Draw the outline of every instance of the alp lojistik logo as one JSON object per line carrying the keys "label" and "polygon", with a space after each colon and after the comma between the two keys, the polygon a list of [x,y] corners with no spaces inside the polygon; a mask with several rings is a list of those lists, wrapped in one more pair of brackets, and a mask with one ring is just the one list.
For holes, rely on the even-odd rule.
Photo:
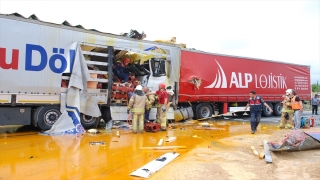
{"label": "alp lojistik logo", "polygon": [[217,71],[215,79],[213,83],[208,86],[204,87],[205,88],[227,88],[227,82],[226,77],[224,71],[218,62],[215,60],[219,68],[217,68]]}

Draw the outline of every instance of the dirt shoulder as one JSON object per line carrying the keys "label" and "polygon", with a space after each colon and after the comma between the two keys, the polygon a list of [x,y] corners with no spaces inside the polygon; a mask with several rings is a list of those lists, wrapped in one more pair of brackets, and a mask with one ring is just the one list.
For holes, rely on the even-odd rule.
{"label": "dirt shoulder", "polygon": [[[270,179],[274,180],[279,179],[303,179],[316,180],[320,179],[320,173],[317,171],[320,166],[320,150],[312,150],[292,152],[271,152],[273,163],[267,164],[264,159],[260,159],[254,155],[250,148],[253,145],[259,153],[263,150],[263,140],[277,142],[283,138],[291,130],[277,130],[270,134],[264,134],[258,131],[257,133],[253,135],[249,134],[241,135],[220,139],[216,141],[206,142],[202,143],[199,147],[194,149],[185,155],[180,157],[169,164],[152,176],[152,179],[180,179],[233,179],[237,180],[262,179]],[[320,131],[320,126],[306,131]]]}

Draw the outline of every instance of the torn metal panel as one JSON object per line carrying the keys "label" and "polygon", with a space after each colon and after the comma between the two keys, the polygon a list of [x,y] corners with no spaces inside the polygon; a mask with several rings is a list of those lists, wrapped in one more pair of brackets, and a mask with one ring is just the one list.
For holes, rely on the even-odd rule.
{"label": "torn metal panel", "polygon": [[278,143],[269,141],[268,144],[271,151],[296,151],[312,149],[320,149],[320,141],[317,139],[318,137],[317,133],[312,133],[304,132],[298,129],[295,129],[285,136],[285,138]]}

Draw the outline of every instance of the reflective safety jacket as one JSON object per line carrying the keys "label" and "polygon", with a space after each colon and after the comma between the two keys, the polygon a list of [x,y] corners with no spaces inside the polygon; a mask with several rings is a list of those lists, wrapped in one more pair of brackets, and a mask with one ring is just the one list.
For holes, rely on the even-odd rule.
{"label": "reflective safety jacket", "polygon": [[255,99],[251,98],[249,99],[248,103],[250,106],[250,111],[259,112],[263,111],[262,110],[262,104],[264,103],[263,99],[259,96],[255,96],[257,97]]}
{"label": "reflective safety jacket", "polygon": [[128,106],[128,110],[132,109],[131,110],[131,112],[137,114],[144,114],[146,108],[148,111],[149,107],[149,103],[148,99],[145,95],[139,96],[141,95],[134,94],[130,99]]}
{"label": "reflective safety jacket", "polygon": [[281,102],[283,106],[282,108],[282,112],[292,113],[295,111],[292,110],[291,103],[290,99],[287,99],[287,97],[284,97],[284,100]]}
{"label": "reflective safety jacket", "polygon": [[298,96],[294,96],[291,100],[291,105],[293,110],[300,110],[302,108],[300,104],[300,101],[296,101],[296,97]]}
{"label": "reflective safety jacket", "polygon": [[147,96],[149,103],[149,109],[151,109],[153,104],[155,101],[155,95],[153,94],[149,94],[151,95],[147,95]]}

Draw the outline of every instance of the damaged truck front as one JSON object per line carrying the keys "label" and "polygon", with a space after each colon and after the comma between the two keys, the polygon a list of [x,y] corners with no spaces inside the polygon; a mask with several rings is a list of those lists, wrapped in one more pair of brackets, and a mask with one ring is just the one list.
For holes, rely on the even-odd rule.
{"label": "damaged truck front", "polygon": [[[69,83],[72,78],[78,74],[73,69],[74,62],[79,61],[76,54],[80,52],[85,60],[90,76],[87,80],[85,91],[86,95],[99,100],[95,103],[99,106],[101,116],[91,116],[83,112],[90,112],[90,106],[81,104],[80,120],[82,125],[86,128],[92,128],[96,127],[101,117],[106,121],[127,120],[126,106],[128,102],[128,92],[132,92],[137,82],[141,82],[143,86],[147,86],[152,90],[156,90],[159,83],[164,83],[174,88],[178,81],[179,75],[179,65],[180,51],[179,46],[140,40],[99,32],[95,30],[86,30],[81,25],[73,26],[66,22],[60,25],[41,21],[33,15],[29,18],[25,18],[16,13],[9,15],[0,15],[0,89],[0,125],[28,125],[32,124],[43,130],[48,130],[59,118],[62,112],[66,110],[66,97]],[[121,61],[124,57],[129,57],[131,61],[129,82],[125,85],[113,76],[112,67],[117,61]],[[168,118],[173,119],[173,109],[169,108]],[[156,112],[154,108],[149,115],[155,117]]]}

